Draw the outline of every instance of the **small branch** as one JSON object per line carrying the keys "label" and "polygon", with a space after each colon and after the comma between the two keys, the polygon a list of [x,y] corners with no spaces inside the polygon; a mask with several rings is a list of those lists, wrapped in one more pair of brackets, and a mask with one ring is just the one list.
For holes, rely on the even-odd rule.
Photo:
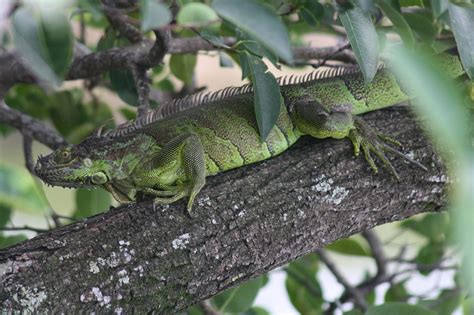
{"label": "small branch", "polygon": [[223,314],[214,309],[214,308],[209,301],[210,300],[204,300],[199,303],[199,305],[201,309],[205,315],[220,315]]}
{"label": "small branch", "polygon": [[375,232],[371,230],[367,230],[362,233],[362,236],[365,238],[369,245],[377,266],[377,275],[373,278],[383,278],[387,273],[386,264],[387,266],[387,259],[383,250],[383,246]]}
{"label": "small branch", "polygon": [[144,116],[150,109],[149,98],[149,94],[150,90],[148,80],[146,73],[146,68],[138,65],[132,65],[131,68],[133,76],[135,82],[135,86],[137,91],[139,100],[139,104],[137,116],[140,117]]}
{"label": "small branch", "polygon": [[103,11],[113,28],[117,30],[122,36],[126,38],[132,43],[137,43],[143,41],[143,36],[139,29],[134,26],[134,21],[130,19],[127,15],[123,14],[120,10],[110,7],[104,3],[103,7]]}
{"label": "small branch", "polygon": [[44,144],[52,149],[55,149],[59,147],[67,144],[66,140],[63,138],[55,131],[47,125],[40,121],[16,110],[9,107],[2,101],[0,104],[0,123],[4,123],[9,125],[23,132],[27,130],[29,134],[36,140]]}
{"label": "small branch", "polygon": [[50,231],[49,229],[45,229],[37,228],[30,227],[25,225],[26,226],[20,227],[0,227],[0,231],[32,231],[38,233],[44,233]]}
{"label": "small branch", "polygon": [[32,154],[32,140],[33,140],[31,135],[28,131],[24,130],[22,130],[23,138],[23,148],[25,161],[25,165],[29,172],[34,175],[35,173],[34,168],[34,164]]}
{"label": "small branch", "polygon": [[364,297],[360,291],[356,288],[352,286],[340,272],[337,268],[335,264],[330,259],[327,254],[325,250],[319,248],[316,252],[320,259],[324,263],[334,276],[340,284],[344,286],[345,290],[353,297],[355,305],[364,312],[368,309],[368,305]]}

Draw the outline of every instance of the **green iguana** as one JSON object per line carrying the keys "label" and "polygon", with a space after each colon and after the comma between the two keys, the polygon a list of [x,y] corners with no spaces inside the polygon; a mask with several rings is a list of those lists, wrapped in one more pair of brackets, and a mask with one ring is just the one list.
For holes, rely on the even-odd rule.
{"label": "green iguana", "polygon": [[[153,196],[157,204],[167,204],[189,196],[187,207],[190,211],[195,197],[205,184],[205,177],[238,167],[267,159],[282,153],[304,135],[320,138],[349,138],[353,143],[356,155],[363,149],[366,159],[376,173],[378,169],[370,153],[374,153],[398,180],[397,173],[383,152],[392,152],[421,166],[387,144],[398,142],[374,132],[356,115],[391,106],[410,98],[389,70],[380,68],[371,84],[366,85],[358,68],[354,66],[312,72],[300,77],[285,77],[279,79],[283,101],[278,119],[265,141],[260,139],[255,115],[251,85],[227,88],[217,92],[193,95],[170,102],[140,118],[105,132],[100,130],[79,144],[63,147],[44,157],[40,157],[35,168],[36,174],[48,184],[70,187],[101,187],[106,189],[120,202],[129,202],[135,200],[138,193]],[[464,72],[457,56],[441,55],[440,62],[451,77],[459,76]]]}

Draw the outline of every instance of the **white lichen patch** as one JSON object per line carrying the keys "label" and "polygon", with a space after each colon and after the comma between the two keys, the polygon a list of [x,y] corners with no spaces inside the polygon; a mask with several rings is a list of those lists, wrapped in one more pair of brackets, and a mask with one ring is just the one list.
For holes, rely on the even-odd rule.
{"label": "white lichen patch", "polygon": [[184,249],[187,247],[185,246],[189,244],[190,237],[189,233],[185,233],[172,241],[172,247],[175,249]]}
{"label": "white lichen patch", "polygon": [[211,206],[211,202],[209,197],[207,196],[200,198],[197,200],[198,205],[202,207],[203,206],[208,205],[206,206]]}
{"label": "white lichen patch", "polygon": [[213,220],[212,218],[211,223],[215,225],[217,224],[217,221],[214,219]]}
{"label": "white lichen patch", "polygon": [[119,242],[118,242],[120,247],[124,247],[125,245],[125,247],[130,245],[130,242],[128,241],[123,240],[119,240]]}
{"label": "white lichen patch", "polygon": [[115,309],[114,312],[116,315],[121,315],[123,312],[123,308],[119,307]]}
{"label": "white lichen patch", "polygon": [[319,193],[324,195],[322,199],[325,202],[331,204],[338,205],[349,195],[349,190],[343,187],[339,186],[333,186],[334,180],[330,178],[326,179],[326,176],[323,174],[313,180],[317,183],[311,186],[311,190]]}
{"label": "white lichen patch", "polygon": [[24,310],[31,313],[35,311],[47,298],[46,292],[43,287],[39,289],[37,288],[26,288],[22,286],[19,286],[17,292],[12,297],[14,301],[21,305]]}
{"label": "white lichen patch", "polygon": [[429,182],[440,183],[446,183],[450,180],[449,179],[446,175],[437,176],[439,175],[432,175],[434,176],[430,176],[428,179]]}
{"label": "white lichen patch", "polygon": [[122,270],[120,270],[117,274],[119,278],[119,285],[121,286],[129,283],[130,279],[129,280],[128,272],[124,269]]}
{"label": "white lichen patch", "polygon": [[283,221],[287,221],[288,214],[286,213],[284,213],[283,216]]}
{"label": "white lichen patch", "polygon": [[100,272],[100,268],[98,266],[97,262],[93,261],[90,261],[89,264],[89,271],[94,274],[96,274]]}
{"label": "white lichen patch", "polygon": [[84,293],[80,295],[80,301],[84,303],[96,301],[99,302],[100,307],[101,306],[108,305],[112,300],[111,296],[105,295],[102,292],[99,287],[92,287],[91,289]]}
{"label": "white lichen patch", "polygon": [[139,276],[139,277],[143,277],[144,273],[144,268],[140,265],[132,269],[136,272],[138,272]]}
{"label": "white lichen patch", "polygon": [[239,218],[240,217],[244,217],[246,213],[246,210],[244,209],[238,213]]}

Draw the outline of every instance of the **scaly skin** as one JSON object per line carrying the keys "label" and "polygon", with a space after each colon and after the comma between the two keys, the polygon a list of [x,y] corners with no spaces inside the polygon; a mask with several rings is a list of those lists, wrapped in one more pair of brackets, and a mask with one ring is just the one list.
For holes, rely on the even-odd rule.
{"label": "scaly skin", "polygon": [[[372,83],[365,85],[361,74],[353,71],[296,84],[282,85],[281,90],[284,101],[278,120],[265,141],[260,140],[254,112],[253,93],[248,91],[244,93],[221,97],[145,125],[135,124],[125,132],[117,132],[115,138],[110,135],[92,136],[77,145],[61,148],[46,157],[40,157],[34,171],[48,184],[70,187],[101,187],[108,190],[120,202],[133,201],[138,193],[154,196],[156,203],[170,203],[188,196],[188,211],[192,208],[194,199],[205,183],[205,177],[224,171],[270,158],[284,152],[304,134],[319,138],[349,138],[353,143],[356,156],[362,150],[371,167],[377,172],[377,167],[370,153],[375,154],[398,180],[398,175],[383,152],[391,152],[408,159],[387,144],[397,142],[374,132],[356,115],[394,105],[410,98],[388,70],[383,69],[378,71]],[[464,73],[456,56],[440,55],[440,62],[452,78]]]}

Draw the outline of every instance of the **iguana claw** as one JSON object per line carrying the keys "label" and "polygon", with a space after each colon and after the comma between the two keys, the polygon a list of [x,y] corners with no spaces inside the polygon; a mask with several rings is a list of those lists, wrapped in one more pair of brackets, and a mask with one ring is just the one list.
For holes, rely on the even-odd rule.
{"label": "iguana claw", "polygon": [[400,178],[395,168],[385,154],[387,152],[393,153],[409,162],[414,164],[426,171],[428,169],[420,163],[412,159],[391,146],[387,144],[387,142],[401,147],[401,143],[396,140],[381,134],[377,134],[371,127],[366,124],[364,120],[359,117],[354,117],[354,129],[351,130],[349,134],[349,138],[353,144],[354,148],[354,154],[358,157],[361,147],[364,154],[365,158],[375,173],[378,173],[378,168],[376,165],[371,153],[374,153],[382,162],[391,174],[400,182]]}

